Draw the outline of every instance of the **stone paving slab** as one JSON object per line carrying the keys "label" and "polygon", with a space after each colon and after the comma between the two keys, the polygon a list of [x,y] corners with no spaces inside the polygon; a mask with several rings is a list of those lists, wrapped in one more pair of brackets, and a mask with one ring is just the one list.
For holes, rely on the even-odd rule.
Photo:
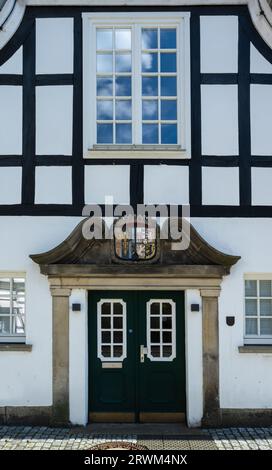
{"label": "stone paving slab", "polygon": [[[272,450],[272,427],[260,428],[229,428],[207,429],[197,429],[193,434],[187,427],[187,435],[184,430],[178,434],[171,434],[168,426],[168,434],[158,433],[155,435],[150,432],[145,435],[137,434],[130,434],[122,433],[123,425],[119,425],[119,430],[118,434],[106,433],[97,434],[90,432],[89,427],[83,428],[61,428],[18,426],[0,426],[0,450],[83,450],[90,449],[96,445],[108,442],[119,441],[129,442],[145,446],[150,450],[261,450]],[[147,429],[151,430],[151,426]]]}

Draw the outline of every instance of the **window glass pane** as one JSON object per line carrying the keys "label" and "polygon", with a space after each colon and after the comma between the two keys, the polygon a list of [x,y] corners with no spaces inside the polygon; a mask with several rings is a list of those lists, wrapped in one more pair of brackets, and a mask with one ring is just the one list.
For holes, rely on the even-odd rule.
{"label": "window glass pane", "polygon": [[151,343],[160,343],[160,332],[155,331],[151,331]]}
{"label": "window glass pane", "polygon": [[132,142],[132,128],[131,124],[116,124],[116,143],[119,144],[131,144]]}
{"label": "window glass pane", "polygon": [[142,49],[157,49],[158,47],[158,34],[157,29],[144,28],[143,30],[142,28]]}
{"label": "window glass pane", "polygon": [[97,103],[97,119],[102,120],[112,120],[113,118],[113,101],[111,100],[98,100]]}
{"label": "window glass pane", "polygon": [[151,319],[150,323],[151,329],[159,329],[160,327],[160,317],[151,317]]}
{"label": "window glass pane", "polygon": [[142,119],[145,120],[158,120],[158,100],[143,100],[142,103]]}
{"label": "window glass pane", "polygon": [[127,54],[121,53],[123,54],[116,54],[116,59],[115,57],[116,63],[116,72],[131,72],[131,54]]}
{"label": "window glass pane", "polygon": [[152,303],[151,306],[151,315],[160,315],[160,304],[158,303]]}
{"label": "window glass pane", "polygon": [[12,319],[12,334],[15,335],[20,335],[24,334],[25,330],[24,320],[24,316],[22,315],[14,315]]}
{"label": "window glass pane", "polygon": [[257,281],[255,280],[246,280],[245,283],[245,293],[246,297],[257,297]]}
{"label": "window glass pane", "polygon": [[249,335],[257,335],[257,319],[246,318],[246,334]]}
{"label": "window glass pane", "polygon": [[127,77],[119,76],[116,79],[116,96],[131,96],[131,77]]}
{"label": "window glass pane", "polygon": [[132,118],[132,104],[131,100],[116,100],[116,110],[115,108],[116,117],[115,115],[116,120],[131,120]]}
{"label": "window glass pane", "polygon": [[175,100],[161,100],[161,119],[164,120],[176,120],[177,118],[177,101]]}
{"label": "window glass pane", "polygon": [[101,325],[102,329],[110,329],[111,327],[111,319],[110,317],[106,317],[102,316],[101,321]]}
{"label": "window glass pane", "polygon": [[162,124],[161,127],[161,143],[164,144],[176,144],[177,142],[177,125],[175,124]]}
{"label": "window glass pane", "polygon": [[142,95],[145,96],[158,96],[158,77],[142,77]]}
{"label": "window glass pane", "polygon": [[163,317],[162,320],[162,325],[163,329],[171,329],[172,327],[172,318],[170,317]]}
{"label": "window glass pane", "polygon": [[153,73],[158,71],[158,57],[157,53],[143,53],[142,56],[142,72],[151,72]]}
{"label": "window glass pane", "polygon": [[109,73],[113,71],[113,55],[111,54],[97,54],[97,72],[100,73]]}
{"label": "window glass pane", "polygon": [[115,30],[115,48],[118,49],[131,49],[131,30],[127,29],[117,29],[119,30]]}
{"label": "window glass pane", "polygon": [[0,282],[0,315],[10,314],[10,279],[1,279]]}
{"label": "window glass pane", "polygon": [[163,49],[175,49],[176,47],[176,29],[172,28],[170,29],[161,29],[160,34],[160,48]]}
{"label": "window glass pane", "polygon": [[165,332],[164,330],[163,335],[163,343],[171,343],[172,341],[172,333],[170,332]]}
{"label": "window glass pane", "polygon": [[162,76],[161,79],[161,96],[176,96],[177,92],[176,87],[176,77],[168,77]]}
{"label": "window glass pane", "polygon": [[122,343],[123,341],[123,332],[121,331],[115,331],[113,334],[113,342],[116,343]]}
{"label": "window glass pane", "polygon": [[113,34],[112,29],[97,29],[96,37],[97,41],[97,49],[99,50],[103,50],[112,49],[113,45]]}
{"label": "window glass pane", "polygon": [[162,73],[169,72],[173,73],[176,72],[176,53],[163,53],[161,54],[160,55],[161,67],[161,71]]}
{"label": "window glass pane", "polygon": [[113,357],[117,358],[122,356],[123,353],[123,349],[122,345],[117,345],[119,346],[113,346]]}
{"label": "window glass pane", "polygon": [[122,329],[123,327],[123,321],[122,317],[114,317],[113,322],[113,327],[116,329]]}
{"label": "window glass pane", "polygon": [[8,316],[0,316],[0,335],[5,335],[10,334],[10,317]]}
{"label": "window glass pane", "polygon": [[103,346],[101,347],[102,357],[110,357],[111,355],[111,346]]}
{"label": "window glass pane", "polygon": [[264,319],[264,318],[260,320],[260,334],[263,335],[272,335],[272,319]]}
{"label": "window glass pane", "polygon": [[260,302],[260,315],[267,316],[272,316],[272,300],[270,299],[261,299]]}
{"label": "window glass pane", "polygon": [[245,304],[245,311],[246,315],[251,316],[257,316],[257,300],[253,299],[246,299]]}
{"label": "window glass pane", "polygon": [[111,335],[110,331],[108,332],[109,331],[104,332],[106,331],[102,331],[102,343],[111,343]]}
{"label": "window glass pane", "polygon": [[272,284],[270,280],[263,280],[259,281],[260,292],[260,296],[263,297],[272,297],[271,287],[271,283]]}
{"label": "window glass pane", "polygon": [[113,142],[113,125],[111,124],[98,124],[97,127],[97,143],[104,144],[112,144]]}
{"label": "window glass pane", "polygon": [[152,345],[150,349],[151,349],[151,353],[152,357],[160,357],[160,346],[154,346]]}
{"label": "window glass pane", "polygon": [[143,144],[157,144],[158,142],[158,125],[152,124],[143,124],[142,129],[142,138]]}
{"label": "window glass pane", "polygon": [[106,77],[108,78],[97,78],[97,95],[100,96],[112,96],[113,94],[113,81],[111,77]]}

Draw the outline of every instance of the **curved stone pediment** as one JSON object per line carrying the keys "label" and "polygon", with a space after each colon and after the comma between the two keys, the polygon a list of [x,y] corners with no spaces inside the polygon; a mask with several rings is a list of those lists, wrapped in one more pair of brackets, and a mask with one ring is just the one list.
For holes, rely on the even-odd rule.
{"label": "curved stone pediment", "polygon": [[[83,234],[83,224],[89,219],[84,219],[61,244],[49,251],[41,254],[30,255],[31,259],[39,265],[43,274],[49,274],[74,275],[78,274],[89,275],[98,275],[103,272],[111,275],[148,274],[155,276],[163,272],[170,276],[181,275],[183,271],[188,277],[190,273],[194,276],[204,274],[208,270],[210,275],[217,277],[229,273],[230,267],[238,261],[240,257],[226,254],[209,245],[188,222],[178,219],[179,229],[185,223],[187,227],[183,234],[183,241],[187,239],[187,249],[180,249],[180,242],[170,239],[157,239],[157,255],[152,260],[144,261],[129,261],[117,259],[114,253],[114,239],[86,239]],[[104,223],[103,228],[105,233],[107,229]]]}

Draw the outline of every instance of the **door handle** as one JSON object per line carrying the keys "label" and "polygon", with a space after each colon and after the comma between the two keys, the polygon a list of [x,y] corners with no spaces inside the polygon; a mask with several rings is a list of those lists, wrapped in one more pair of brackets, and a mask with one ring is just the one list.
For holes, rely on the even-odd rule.
{"label": "door handle", "polygon": [[144,363],[144,357],[146,353],[147,355],[147,349],[144,345],[140,345],[140,362],[143,363]]}

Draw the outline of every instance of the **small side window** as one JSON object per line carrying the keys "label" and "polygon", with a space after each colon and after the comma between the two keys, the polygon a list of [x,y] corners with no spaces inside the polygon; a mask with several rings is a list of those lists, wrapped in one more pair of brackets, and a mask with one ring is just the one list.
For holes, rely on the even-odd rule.
{"label": "small side window", "polygon": [[0,342],[13,342],[24,341],[25,335],[25,279],[20,277],[1,277],[0,280]]}

